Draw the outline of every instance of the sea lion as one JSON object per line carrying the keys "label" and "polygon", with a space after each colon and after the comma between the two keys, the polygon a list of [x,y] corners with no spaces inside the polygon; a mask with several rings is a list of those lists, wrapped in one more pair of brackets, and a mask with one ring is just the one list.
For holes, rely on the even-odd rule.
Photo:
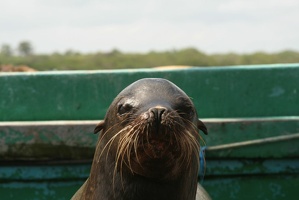
{"label": "sea lion", "polygon": [[198,183],[199,159],[200,142],[201,137],[198,133],[198,128],[207,134],[207,129],[203,122],[198,119],[197,113],[193,104],[189,97],[179,88],[168,80],[156,78],[147,78],[136,81],[127,87],[117,95],[108,109],[104,120],[97,125],[94,131],[96,133],[102,131],[99,136],[89,178],[73,197],[73,200],[83,199],[120,200],[183,200],[210,199],[208,194],[204,190]]}

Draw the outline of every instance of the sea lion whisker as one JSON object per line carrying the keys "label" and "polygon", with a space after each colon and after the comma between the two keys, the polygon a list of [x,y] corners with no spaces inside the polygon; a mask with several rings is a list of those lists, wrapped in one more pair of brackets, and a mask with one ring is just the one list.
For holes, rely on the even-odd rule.
{"label": "sea lion whisker", "polygon": [[134,151],[136,159],[138,164],[142,167],[141,163],[139,159],[138,152],[138,148],[139,138],[140,138],[139,134],[137,134],[135,135],[134,144]]}
{"label": "sea lion whisker", "polygon": [[[198,157],[199,151],[199,143],[195,138],[191,132],[195,132],[196,130],[193,128],[191,128],[191,131],[182,129],[185,127],[182,124],[176,121],[173,121],[177,126],[180,130],[181,128],[183,133],[184,132],[186,134],[181,134],[179,135],[184,135],[184,137],[188,137],[188,138],[184,140],[179,140],[182,141],[186,141],[190,140],[192,142],[187,143],[183,142],[182,144],[184,145],[180,148],[186,149],[185,150],[187,153],[180,158],[184,160],[185,160],[188,166],[189,165],[191,164],[191,159],[189,159],[193,156],[191,156],[192,152],[195,152],[196,157]],[[175,139],[178,140],[177,138],[177,134],[173,134],[175,135]],[[176,130],[175,133],[180,132],[179,130]],[[198,159],[197,159],[198,161],[200,160]],[[196,135],[198,134],[194,134]],[[179,143],[178,144],[179,146]]]}
{"label": "sea lion whisker", "polygon": [[113,143],[113,142],[115,139],[120,133],[119,131],[118,133],[116,133],[113,137],[109,139],[101,151],[101,152],[98,158],[97,159],[99,160],[106,149],[108,147],[107,153],[106,156],[106,160],[107,162],[108,153],[110,148]]}
{"label": "sea lion whisker", "polygon": [[[99,157],[97,158],[97,162],[99,162],[99,160],[103,153],[109,143],[111,143],[110,145],[110,147],[112,143],[115,138],[120,134],[120,130],[119,132],[115,134],[112,138],[109,139],[104,147],[101,151],[101,153]],[[103,133],[100,136],[98,143],[100,144],[102,141],[104,137],[105,139],[106,134],[107,134],[116,126],[120,124],[121,123],[118,123],[114,125],[108,129]],[[108,153],[106,156],[107,158]],[[110,150],[106,151],[109,152],[109,151]],[[114,139],[112,139],[113,137]]]}
{"label": "sea lion whisker", "polygon": [[[130,161],[130,153],[132,150],[132,146],[131,142],[134,135],[134,132],[136,132],[135,127],[137,126],[132,126],[128,132],[127,132],[125,136],[124,135],[121,141],[120,139],[118,150],[118,158],[122,157],[121,158],[121,164],[125,163],[131,171],[133,173]],[[126,156],[126,159],[123,158]],[[128,161],[129,163],[126,162]]]}
{"label": "sea lion whisker", "polygon": [[123,155],[127,155],[126,156],[125,162],[128,168],[130,169],[131,173],[135,173],[134,172],[131,165],[131,159],[130,159],[133,146],[133,143],[131,142],[133,137],[134,137],[134,134],[132,134],[127,138],[126,153]]}
{"label": "sea lion whisker", "polygon": [[[115,179],[117,172],[118,167],[120,164],[120,170],[119,168],[120,174],[120,178],[122,186],[123,190],[124,189],[123,182],[123,172],[122,167],[123,169],[123,163],[120,159],[122,156],[119,152],[116,157],[115,167],[114,168],[114,172],[113,179]],[[114,180],[113,183],[114,185]]]}
{"label": "sea lion whisker", "polygon": [[[115,193],[115,180],[116,176],[119,163],[119,157],[120,155],[118,151],[116,153],[115,165],[114,167],[112,181],[113,193]],[[115,139],[115,138],[128,129],[128,127],[126,127],[122,129],[117,133],[108,141],[110,144],[108,150],[109,153],[110,149],[110,148],[112,144]],[[123,185],[122,171],[120,168],[120,177],[122,183],[122,187]],[[122,162],[120,162],[120,167],[121,169],[122,167]],[[108,152],[106,156],[106,160],[107,162],[107,158]],[[124,187],[123,188],[124,190]]]}
{"label": "sea lion whisker", "polygon": [[[113,176],[113,183],[114,185],[114,181],[117,171],[119,163],[120,165],[120,176],[122,187],[124,190],[123,179],[123,172],[122,167],[123,169],[123,164],[125,161],[124,157],[125,155],[125,149],[128,147],[125,147],[129,144],[125,141],[128,139],[128,136],[132,130],[130,126],[130,130],[126,133],[125,134],[119,142],[116,154],[116,159]],[[126,127],[127,129],[129,128],[127,127]]]}
{"label": "sea lion whisker", "polygon": [[120,125],[123,121],[119,122],[113,125],[103,132],[102,130],[103,134],[102,132],[99,137],[100,138],[98,142],[98,143],[103,142],[101,141],[105,138],[106,134],[110,133],[110,131],[114,129],[116,127]]}
{"label": "sea lion whisker", "polygon": [[[101,157],[102,154],[107,147],[109,145],[106,156],[106,161],[107,163],[108,156],[108,152],[109,152],[114,140],[122,133],[125,132],[128,127],[126,127],[122,129],[111,138],[110,139],[104,147],[99,157]],[[116,158],[116,163],[115,165],[117,170],[118,161]]]}
{"label": "sea lion whisker", "polygon": [[147,122],[146,130],[145,134],[146,132],[146,138],[147,144],[151,143],[149,141],[149,125]]}
{"label": "sea lion whisker", "polygon": [[188,147],[195,153],[196,159],[198,165],[199,167],[199,154],[200,146],[199,141],[195,138],[193,134],[188,131],[185,133],[187,133],[186,136],[190,138],[189,139],[191,142],[187,144],[191,147]]}
{"label": "sea lion whisker", "polygon": [[[182,118],[183,121],[189,124],[187,125],[189,126],[193,129],[195,130],[193,131],[198,133],[198,128],[189,120]],[[198,134],[199,136],[199,140],[204,143],[205,146],[205,142],[203,138],[200,134]]]}
{"label": "sea lion whisker", "polygon": [[[134,141],[134,151],[136,159],[138,164],[142,167],[141,163],[139,159],[138,152],[139,140],[140,136],[143,136],[145,128],[145,127],[144,123],[140,123],[138,128],[135,132],[135,137],[133,141]],[[143,140],[141,140],[142,142],[143,145]]]}
{"label": "sea lion whisker", "polygon": [[130,138],[132,134],[130,133],[134,130],[134,126],[132,126],[130,125],[124,128],[129,131],[125,132],[121,139],[119,140],[116,155],[116,163],[114,169],[114,176],[117,174],[118,165],[119,167],[120,174],[121,184],[124,191],[123,174],[123,164],[125,163],[131,171],[133,173],[132,169],[130,166],[129,168],[130,164],[129,162],[129,166],[126,161],[125,156],[127,156],[127,160],[130,161],[130,158],[127,152],[129,148],[131,138],[130,140]]}
{"label": "sea lion whisker", "polygon": [[[131,142],[134,141],[133,137],[135,136],[137,131],[136,128],[138,125],[134,124],[136,125],[130,127],[130,129],[125,135],[119,144],[119,148],[118,146],[119,152],[118,159],[122,159],[120,161],[120,168],[121,173],[123,172],[122,167],[123,169],[123,164],[125,164],[131,172],[132,174],[134,173],[133,169],[131,165],[131,155],[133,143]],[[123,183],[122,184],[123,186]]]}
{"label": "sea lion whisker", "polygon": [[[197,134],[196,136],[200,139],[195,139],[196,143],[196,148],[198,148],[196,155],[197,161],[199,163],[197,163],[200,168],[200,158],[201,160],[199,152],[201,148],[200,142],[201,143],[202,141],[203,145],[207,145],[206,144],[204,140],[201,135]],[[197,131],[196,127],[192,126],[189,126],[193,128],[193,131],[197,133]],[[205,159],[203,156],[202,160],[203,158],[204,166],[205,164]],[[192,137],[193,138],[195,137],[192,135],[194,134],[190,134],[194,137]],[[194,144],[194,143],[195,142],[191,143]],[[205,165],[204,168],[205,170]]]}

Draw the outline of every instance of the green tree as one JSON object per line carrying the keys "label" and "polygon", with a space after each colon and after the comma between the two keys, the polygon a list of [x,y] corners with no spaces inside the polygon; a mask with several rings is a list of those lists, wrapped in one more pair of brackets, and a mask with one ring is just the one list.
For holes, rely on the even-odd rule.
{"label": "green tree", "polygon": [[18,47],[19,54],[23,56],[28,56],[33,54],[33,48],[30,42],[26,41],[22,41],[22,43],[21,41]]}
{"label": "green tree", "polygon": [[1,47],[1,53],[4,57],[5,56],[9,57],[13,55],[13,51],[11,47],[9,47],[11,46],[7,44],[3,44]]}

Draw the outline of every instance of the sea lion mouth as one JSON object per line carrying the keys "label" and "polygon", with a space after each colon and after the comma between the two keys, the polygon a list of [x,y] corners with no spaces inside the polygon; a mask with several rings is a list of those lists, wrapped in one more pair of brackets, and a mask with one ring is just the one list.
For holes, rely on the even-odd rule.
{"label": "sea lion mouth", "polygon": [[165,113],[164,116],[157,119],[151,114],[146,113],[140,115],[127,124],[117,135],[119,135],[119,139],[113,142],[118,141],[116,156],[116,163],[122,170],[124,165],[134,174],[138,174],[144,176],[154,178],[168,178],[176,174],[180,174],[179,171],[183,171],[187,169],[193,161],[198,162],[199,142],[199,136],[195,127],[190,121],[186,122],[174,112]]}
{"label": "sea lion mouth", "polygon": [[[142,143],[139,148],[141,149],[141,153],[143,150],[145,154],[148,159],[153,159],[151,160],[163,158],[168,152],[177,153],[173,151],[173,148],[174,150],[176,145],[170,142],[170,136],[162,139],[154,138],[149,137],[151,138],[147,139],[146,139],[142,141]],[[167,139],[168,137],[169,139]]]}
{"label": "sea lion mouth", "polygon": [[146,156],[150,159],[159,159],[164,157],[171,152],[172,154],[177,153],[173,150],[179,146],[178,141],[176,141],[176,135],[175,130],[172,129],[175,127],[168,126],[172,123],[182,124],[182,123],[178,117],[172,113],[172,115],[167,112],[166,109],[158,107],[160,109],[149,109],[149,111],[144,113],[141,117],[140,123],[140,127],[146,126],[146,128],[139,132],[141,142],[138,142],[142,150],[139,151],[144,151]]}

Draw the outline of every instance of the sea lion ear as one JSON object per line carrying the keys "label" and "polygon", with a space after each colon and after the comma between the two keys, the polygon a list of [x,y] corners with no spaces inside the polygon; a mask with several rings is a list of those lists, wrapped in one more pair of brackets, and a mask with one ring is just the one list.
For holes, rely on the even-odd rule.
{"label": "sea lion ear", "polygon": [[204,132],[204,134],[208,135],[208,131],[204,123],[200,120],[198,120],[197,124],[197,128]]}
{"label": "sea lion ear", "polygon": [[103,120],[101,121],[97,124],[97,125],[94,130],[94,134],[96,134],[101,131],[104,127],[105,121]]}

